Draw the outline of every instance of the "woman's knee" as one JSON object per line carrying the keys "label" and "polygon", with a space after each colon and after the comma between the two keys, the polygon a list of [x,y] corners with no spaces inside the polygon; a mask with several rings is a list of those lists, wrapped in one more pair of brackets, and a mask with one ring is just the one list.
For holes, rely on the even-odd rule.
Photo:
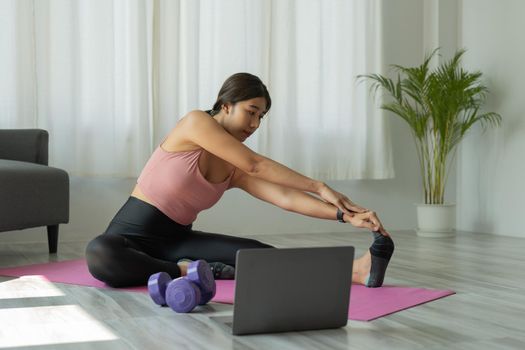
{"label": "woman's knee", "polygon": [[88,243],[86,250],[86,258],[101,257],[110,257],[114,255],[120,250],[124,248],[124,238],[117,235],[102,234],[98,236]]}
{"label": "woman's knee", "polygon": [[85,253],[89,272],[97,279],[104,282],[110,286],[114,286],[119,283],[115,279],[116,276],[114,272],[118,270],[117,265],[122,262],[119,256],[125,248],[124,242],[124,238],[117,235],[104,234],[97,237],[88,243]]}

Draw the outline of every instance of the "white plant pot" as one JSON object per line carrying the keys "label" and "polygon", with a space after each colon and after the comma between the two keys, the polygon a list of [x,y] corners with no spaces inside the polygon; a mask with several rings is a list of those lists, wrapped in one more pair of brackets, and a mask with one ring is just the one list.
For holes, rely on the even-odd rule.
{"label": "white plant pot", "polygon": [[454,203],[449,204],[417,204],[417,220],[418,226],[416,230],[417,235],[421,237],[428,237],[437,238],[455,236],[456,204]]}

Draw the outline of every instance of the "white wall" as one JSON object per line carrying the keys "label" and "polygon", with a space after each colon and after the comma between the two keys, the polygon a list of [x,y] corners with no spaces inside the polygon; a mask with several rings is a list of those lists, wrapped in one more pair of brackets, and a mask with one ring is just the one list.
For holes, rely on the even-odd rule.
{"label": "white wall", "polygon": [[[357,203],[376,210],[388,230],[414,229],[416,224],[415,203],[421,202],[422,196],[416,152],[407,126],[399,117],[389,116],[396,178],[387,180],[330,181],[326,182],[335,189],[346,194]],[[206,231],[239,235],[285,233],[343,232],[358,231],[365,235],[366,231],[353,228],[350,224],[341,224],[334,221],[316,219],[287,212],[260,201],[239,190],[235,189],[227,192],[216,206],[200,214],[194,225],[195,229]],[[133,179],[92,179],[72,178],[71,193],[71,219],[69,224],[61,227],[61,240],[77,240],[93,237],[103,231],[111,218],[128,196],[133,185]],[[401,0],[391,1],[385,0],[383,10],[383,32],[385,41],[383,60],[384,64],[418,65],[423,57],[423,3],[418,0]],[[0,234],[0,241],[45,241],[45,229],[39,228],[10,233]],[[455,200],[455,174],[452,172],[446,194],[446,200]]]}
{"label": "white wall", "polygon": [[521,226],[521,219],[525,212],[523,200],[525,196],[525,117],[524,113],[525,49],[525,23],[522,18],[525,13],[525,2],[521,0],[492,1],[488,0],[463,0],[460,9],[461,24],[460,31],[460,45],[468,49],[465,59],[465,66],[469,69],[482,71],[486,82],[492,91],[486,105],[486,110],[501,113],[503,120],[502,126],[482,134],[478,125],[464,141],[459,156],[457,186],[459,190],[457,194],[457,228],[463,230],[525,237],[525,231]]}

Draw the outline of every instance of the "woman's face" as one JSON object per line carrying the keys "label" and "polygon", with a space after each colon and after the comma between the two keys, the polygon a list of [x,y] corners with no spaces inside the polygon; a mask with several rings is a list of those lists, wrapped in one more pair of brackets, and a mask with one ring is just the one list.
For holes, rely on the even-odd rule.
{"label": "woman's face", "polygon": [[223,110],[226,114],[225,122],[228,132],[238,139],[242,142],[246,140],[252,133],[256,131],[259,126],[262,119],[266,112],[266,100],[263,96],[238,102],[233,105],[229,104],[223,106]]}

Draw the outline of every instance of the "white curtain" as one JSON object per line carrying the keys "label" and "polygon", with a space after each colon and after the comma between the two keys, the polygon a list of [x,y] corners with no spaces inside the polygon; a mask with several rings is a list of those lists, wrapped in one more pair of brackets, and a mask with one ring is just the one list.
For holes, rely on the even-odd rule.
{"label": "white curtain", "polygon": [[125,0],[74,1],[64,0],[0,0],[0,128],[37,127],[50,131],[50,163],[75,175],[116,176],[137,176],[153,150],[183,115],[193,109],[210,109],[224,80],[234,72],[249,72],[259,76],[268,87],[273,101],[272,109],[257,132],[245,143],[253,150],[278,161],[308,176],[322,180],[374,179],[394,177],[388,127],[385,118],[369,95],[366,84],[356,84],[355,75],[380,71],[382,67],[380,12],[380,0],[203,0],[199,1]]}

